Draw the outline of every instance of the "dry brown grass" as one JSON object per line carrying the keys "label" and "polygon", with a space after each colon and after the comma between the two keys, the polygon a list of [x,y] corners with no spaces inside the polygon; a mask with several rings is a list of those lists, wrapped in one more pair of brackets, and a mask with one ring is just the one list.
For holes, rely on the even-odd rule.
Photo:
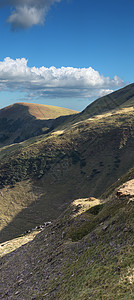
{"label": "dry brown grass", "polygon": [[71,205],[73,208],[72,213],[73,211],[73,218],[78,217],[76,216],[80,215],[92,207],[101,203],[101,200],[99,199],[93,198],[95,197],[89,197],[91,198],[78,199],[74,200]]}
{"label": "dry brown grass", "polygon": [[38,119],[42,120],[45,119],[54,119],[59,117],[63,115],[69,115],[74,114],[79,112],[70,109],[59,107],[48,105],[39,104],[29,103],[17,103],[23,106],[29,107],[28,108],[28,110],[30,114]]}
{"label": "dry brown grass", "polygon": [[35,230],[28,234],[5,242],[0,244],[0,257],[2,257],[9,253],[10,253],[17,249],[23,245],[24,245],[33,240],[38,233],[40,232],[39,230]]}

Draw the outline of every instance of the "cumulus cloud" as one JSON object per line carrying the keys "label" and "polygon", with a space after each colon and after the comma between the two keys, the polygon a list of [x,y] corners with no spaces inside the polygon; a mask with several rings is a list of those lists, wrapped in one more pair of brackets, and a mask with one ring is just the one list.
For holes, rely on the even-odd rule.
{"label": "cumulus cloud", "polygon": [[99,72],[90,67],[88,68],[81,68],[65,67],[57,68],[53,66],[49,68],[43,66],[39,68],[35,67],[28,67],[28,61],[24,58],[14,60],[8,57],[0,62],[0,90],[12,90],[12,91],[16,90],[26,92],[29,96],[31,95],[41,97],[56,97],[60,98],[65,97],[94,98],[102,96],[107,94],[118,88],[123,86],[124,84],[123,80],[116,76],[112,79],[99,74]]}
{"label": "cumulus cloud", "polygon": [[34,26],[32,25],[44,24],[45,18],[48,11],[51,5],[57,2],[59,2],[62,0],[1,0],[0,3],[2,5],[7,5],[11,7],[11,14],[7,20],[7,22],[11,24],[12,30],[19,29],[23,29],[28,28]]}

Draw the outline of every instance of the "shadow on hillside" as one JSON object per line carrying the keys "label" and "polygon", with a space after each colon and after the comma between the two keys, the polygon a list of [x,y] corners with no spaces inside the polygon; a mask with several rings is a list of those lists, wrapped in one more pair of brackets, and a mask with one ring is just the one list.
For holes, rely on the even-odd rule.
{"label": "shadow on hillside", "polygon": [[[78,199],[78,198],[99,197],[115,182],[131,168],[134,164],[133,148],[134,146],[133,139],[129,139],[127,144],[127,148],[124,146],[120,153],[118,148],[108,151],[109,148],[102,149],[103,155],[99,152],[95,152],[91,158],[89,163],[84,167],[85,173],[81,170],[79,162],[71,165],[67,168],[66,167],[63,174],[61,171],[61,178],[59,174],[59,168],[58,164],[54,167],[53,171],[42,177],[42,179],[36,180],[33,184],[33,189],[40,189],[39,194],[34,193],[38,196],[38,200],[34,201],[33,203],[16,215],[10,223],[0,231],[0,242],[4,242],[7,240],[12,239],[22,234],[27,230],[34,228],[37,225],[41,225],[45,222],[55,219],[63,212],[72,201]],[[55,177],[57,173],[57,179],[53,179],[53,172]],[[90,152],[87,152],[87,157],[90,157]],[[100,170],[98,173],[98,165]],[[105,165],[103,167],[103,161]],[[94,144],[93,146],[95,150]]]}
{"label": "shadow on hillside", "polygon": [[68,206],[74,199],[73,198],[72,192],[64,191],[64,188],[61,196],[57,194],[57,196],[55,189],[53,192],[53,197],[51,192],[48,196],[45,196],[45,191],[43,196],[42,194],[39,199],[35,201],[30,205],[26,208],[22,209],[22,211],[15,216],[9,224],[0,231],[0,243],[2,243],[8,240],[10,240],[19,236],[25,233],[25,231],[31,230],[35,228],[37,226],[42,225],[47,221],[51,221],[57,218]]}
{"label": "shadow on hillside", "polygon": [[63,116],[59,117],[55,119],[44,119],[42,120],[38,119],[34,116],[29,113],[28,106],[26,106],[19,104],[14,104],[14,106],[10,109],[9,113],[8,110],[4,109],[0,111],[0,146],[3,146],[8,145],[14,143],[18,143],[28,139],[32,137],[38,136],[49,132],[59,125],[71,115]]}

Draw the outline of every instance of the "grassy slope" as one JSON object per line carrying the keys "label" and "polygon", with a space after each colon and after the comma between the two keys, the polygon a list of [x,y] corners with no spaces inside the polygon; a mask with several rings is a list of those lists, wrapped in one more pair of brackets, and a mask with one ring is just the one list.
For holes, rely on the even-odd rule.
{"label": "grassy slope", "polygon": [[96,115],[104,114],[108,112],[113,112],[111,111],[117,110],[121,108],[132,107],[134,106],[134,84],[131,84],[127,86],[110,94],[109,94],[98,99],[87,106],[82,112],[77,115],[69,116],[71,117],[63,122],[63,124],[60,124],[60,128],[66,128],[78,122],[85,120],[90,117],[92,117]]}
{"label": "grassy slope", "polygon": [[74,114],[78,113],[76,111],[69,109],[55,106],[39,104],[29,103],[19,103],[19,105],[23,106],[28,108],[29,113],[37,119],[55,119],[61,116]]}
{"label": "grassy slope", "polygon": [[127,173],[126,173],[117,180],[119,181],[114,182],[101,196],[104,198],[108,198],[111,193],[116,189],[114,188],[117,188],[124,183],[129,180],[133,179],[134,177],[134,167],[132,168],[130,168]]}
{"label": "grassy slope", "polygon": [[8,106],[0,110],[0,119],[3,118],[7,118],[7,120],[14,119],[15,122],[18,118],[25,118],[25,117],[30,115],[36,118],[37,119],[55,119],[61,116],[67,115],[74,114],[77,112],[75,111],[70,109],[64,108],[48,105],[37,104],[31,103],[15,103],[15,104]]}
{"label": "grassy slope", "polygon": [[[41,137],[31,144],[27,142],[22,143],[21,148],[13,152],[6,150],[6,155],[2,154],[3,157],[0,170],[1,181],[5,186],[2,190],[3,195],[0,195],[0,205],[2,218],[1,227],[1,241],[14,237],[22,233],[27,229],[30,229],[44,221],[54,219],[67,207],[68,203],[80,197],[99,196],[114,182],[131,168],[134,164],[133,149],[134,137],[133,124],[133,108],[122,109],[113,113],[107,113],[81,122],[75,125],[70,129],[64,131],[64,133],[52,133],[45,138]],[[13,185],[12,190],[8,185],[12,183]],[[25,204],[22,202],[25,193]],[[29,191],[33,194],[29,198]],[[6,202],[3,201],[6,196]]]}
{"label": "grassy slope", "polygon": [[[98,210],[96,204],[98,199],[85,199],[86,204],[89,201],[93,206],[81,214],[78,214],[81,202],[77,201],[77,207],[71,205],[61,217],[55,221],[49,227],[44,229],[33,241],[6,255],[0,260],[1,276],[1,284],[0,291],[1,299],[40,299],[81,300],[91,299],[116,300],[125,299],[132,300],[134,297],[134,291],[133,287],[134,279],[134,266],[133,262],[134,255],[133,246],[134,216],[133,203],[131,193],[126,196],[124,187],[124,195],[120,196],[116,189],[106,202],[101,200]],[[8,252],[10,252],[12,247],[18,247],[18,239],[7,244]],[[129,188],[126,184],[126,190]]]}
{"label": "grassy slope", "polygon": [[[133,106],[134,100],[134,83],[112,93],[102,97],[98,99],[88,106],[87,107],[81,114],[81,117],[84,118],[88,116],[96,115],[100,114],[117,109],[119,109],[122,107],[129,107]],[[77,119],[77,116],[76,117]],[[79,119],[79,116],[78,117]]]}

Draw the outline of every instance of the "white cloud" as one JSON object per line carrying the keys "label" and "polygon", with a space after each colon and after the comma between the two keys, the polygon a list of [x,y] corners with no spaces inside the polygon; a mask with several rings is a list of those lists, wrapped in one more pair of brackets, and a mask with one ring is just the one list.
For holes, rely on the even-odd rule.
{"label": "white cloud", "polygon": [[42,97],[66,97],[93,98],[102,96],[109,93],[118,88],[123,86],[124,84],[123,80],[116,76],[112,79],[99,74],[99,72],[90,67],[88,68],[79,68],[67,67],[55,68],[54,66],[47,68],[43,66],[39,68],[35,67],[28,68],[28,61],[24,58],[14,60],[8,57],[0,62],[0,90],[12,90],[12,91],[16,90],[25,92],[29,95],[37,96]]}
{"label": "white cloud", "polygon": [[100,97],[102,97],[113,92],[115,90],[109,89],[100,89],[99,94]]}
{"label": "white cloud", "polygon": [[41,24],[43,24],[45,20],[46,15],[51,5],[57,2],[59,2],[62,0],[1,0],[0,3],[2,5],[7,5],[11,7],[11,14],[7,20],[7,22],[11,24],[12,30],[18,29],[23,29],[31,27],[34,25]]}

